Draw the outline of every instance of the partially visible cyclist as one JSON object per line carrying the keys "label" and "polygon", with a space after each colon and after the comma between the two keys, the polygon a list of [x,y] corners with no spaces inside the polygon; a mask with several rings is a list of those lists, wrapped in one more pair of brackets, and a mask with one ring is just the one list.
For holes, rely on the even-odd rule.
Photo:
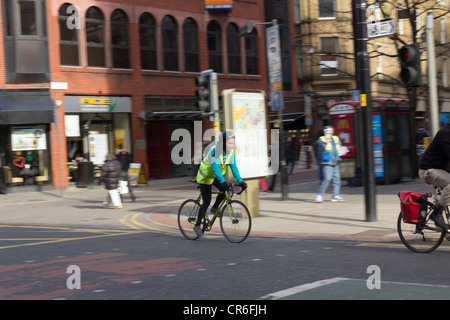
{"label": "partially visible cyclist", "polygon": [[[197,182],[199,185],[203,201],[199,211],[196,223],[194,227],[194,231],[199,237],[203,235],[203,231],[200,226],[200,225],[211,202],[212,188],[213,184],[219,191],[223,192],[227,190],[229,186],[224,177],[224,176],[228,169],[230,167],[234,177],[237,181],[242,189],[243,190],[247,189],[247,185],[240,176],[236,163],[234,151],[235,137],[233,133],[229,131],[223,131],[220,136],[217,143],[208,153],[201,163],[197,175]],[[223,193],[217,195],[216,201],[210,211],[215,212],[225,196]]]}
{"label": "partially visible cyclist", "polygon": [[450,124],[447,124],[439,130],[428,147],[423,154],[420,161],[418,175],[425,182],[440,188],[441,190],[441,196],[438,203],[430,217],[437,226],[447,231],[449,227],[445,222],[442,216],[443,209],[450,204],[450,173],[447,171],[450,160]]}

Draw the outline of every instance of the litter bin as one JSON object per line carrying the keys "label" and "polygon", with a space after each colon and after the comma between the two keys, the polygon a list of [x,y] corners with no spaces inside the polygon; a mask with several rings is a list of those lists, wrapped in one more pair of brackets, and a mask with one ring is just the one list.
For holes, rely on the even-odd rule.
{"label": "litter bin", "polygon": [[94,167],[92,162],[79,162],[78,165],[78,176],[77,187],[86,187],[89,185],[93,184],[94,168]]}

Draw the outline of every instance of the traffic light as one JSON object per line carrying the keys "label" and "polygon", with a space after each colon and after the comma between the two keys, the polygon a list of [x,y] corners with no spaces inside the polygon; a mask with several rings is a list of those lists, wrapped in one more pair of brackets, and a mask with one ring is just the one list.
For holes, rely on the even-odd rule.
{"label": "traffic light", "polygon": [[214,80],[216,80],[216,74],[211,70],[202,71],[200,76],[195,79],[197,88],[198,87],[200,88],[196,89],[197,104],[197,108],[202,111],[209,113],[213,112],[215,109],[215,104],[217,92],[217,85]]}
{"label": "traffic light", "polygon": [[419,44],[404,45],[399,51],[399,57],[401,65],[401,71],[400,76],[401,80],[406,87],[416,87],[421,85],[421,72],[420,55]]}

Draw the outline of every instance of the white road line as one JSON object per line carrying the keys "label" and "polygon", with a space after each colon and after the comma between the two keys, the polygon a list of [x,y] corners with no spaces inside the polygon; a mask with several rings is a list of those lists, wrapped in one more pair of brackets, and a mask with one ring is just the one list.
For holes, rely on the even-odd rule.
{"label": "white road line", "polygon": [[343,281],[351,279],[347,278],[335,277],[337,278],[332,278],[318,281],[297,286],[276,292],[261,297],[261,299],[270,300],[274,300],[283,298],[292,295],[296,294],[313,289],[326,285]]}

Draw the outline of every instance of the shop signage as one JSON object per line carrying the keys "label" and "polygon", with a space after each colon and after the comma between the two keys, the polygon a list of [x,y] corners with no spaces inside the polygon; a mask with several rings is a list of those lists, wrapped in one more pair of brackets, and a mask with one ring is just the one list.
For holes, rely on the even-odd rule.
{"label": "shop signage", "polygon": [[232,9],[233,5],[233,0],[204,0],[205,9]]}
{"label": "shop signage", "polygon": [[121,97],[99,96],[64,96],[64,108],[66,113],[104,113],[117,112],[128,113],[132,111],[131,104],[131,97]]}
{"label": "shop signage", "polygon": [[81,98],[80,101],[80,106],[82,111],[95,109],[97,113],[98,112],[110,112],[114,111],[117,102],[115,98]]}

